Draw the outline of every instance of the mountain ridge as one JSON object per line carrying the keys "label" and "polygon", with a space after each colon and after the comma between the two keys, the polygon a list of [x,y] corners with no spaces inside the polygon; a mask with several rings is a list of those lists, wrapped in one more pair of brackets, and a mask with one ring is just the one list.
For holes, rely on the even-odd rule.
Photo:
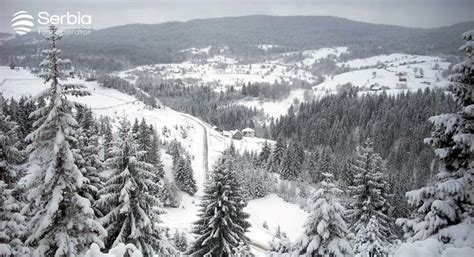
{"label": "mountain ridge", "polygon": [[[265,56],[265,51],[258,49],[257,44],[269,44],[283,46],[279,51],[289,51],[315,49],[326,47],[345,46],[350,48],[351,58],[362,58],[376,55],[400,52],[409,54],[436,55],[442,54],[457,55],[456,46],[461,44],[461,34],[474,26],[474,22],[466,22],[446,27],[425,29],[366,23],[332,16],[272,16],[255,15],[219,18],[199,19],[184,22],[170,22],[154,24],[131,24],[91,31],[88,36],[67,36],[62,43],[64,51],[73,62],[80,67],[97,70],[115,71],[146,64],[179,62],[183,60],[181,50],[194,47],[198,48],[210,46],[228,46],[231,53],[241,58]],[[7,65],[19,55],[31,56],[34,62],[37,51],[45,46],[44,42],[33,44],[25,37],[17,37],[0,45],[0,64]]]}

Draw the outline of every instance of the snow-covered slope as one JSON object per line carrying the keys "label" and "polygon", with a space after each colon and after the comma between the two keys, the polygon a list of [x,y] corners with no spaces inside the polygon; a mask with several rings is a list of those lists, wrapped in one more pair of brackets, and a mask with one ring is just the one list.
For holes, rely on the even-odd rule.
{"label": "snow-covered slope", "polygon": [[178,79],[186,83],[193,84],[207,84],[214,85],[219,89],[225,89],[226,86],[248,83],[261,82],[274,83],[275,81],[293,83],[297,81],[305,81],[309,83],[313,83],[317,82],[317,78],[309,71],[312,65],[316,62],[331,55],[338,56],[348,51],[348,47],[325,48],[314,50],[300,51],[281,54],[274,56],[262,62],[250,63],[242,63],[237,59],[228,56],[223,53],[215,55],[209,56],[209,47],[201,49],[186,49],[182,52],[188,52],[194,55],[199,54],[206,54],[206,59],[193,59],[184,61],[180,63],[147,65],[118,73],[122,78],[126,78],[133,82],[136,75],[145,74],[162,80]]}
{"label": "snow-covered slope", "polygon": [[[404,89],[409,90],[415,90],[428,87],[441,87],[446,86],[447,81],[441,77],[441,72],[449,67],[449,63],[444,61],[437,57],[399,54],[377,56],[365,59],[356,59],[339,65],[346,65],[352,68],[360,68],[366,66],[374,66],[378,64],[378,67],[374,67],[347,72],[337,75],[332,78],[327,78],[327,80],[314,88],[320,91],[327,91],[325,90],[335,91],[337,86],[345,84],[349,82],[356,86],[370,90],[372,85],[378,84],[382,88],[386,87],[387,93],[395,93],[400,90]],[[406,78],[406,81],[401,80],[400,77]]]}
{"label": "snow-covered slope", "polygon": [[[376,56],[364,59],[357,59],[342,63],[338,63],[339,66],[349,67],[355,70],[339,74],[332,77],[328,76],[323,83],[313,87],[313,90],[306,92],[307,96],[314,97],[319,97],[337,92],[339,86],[349,83],[360,88],[360,93],[378,93],[384,91],[389,94],[394,94],[409,90],[415,90],[427,88],[444,87],[447,85],[446,79],[442,77],[441,72],[447,69],[450,64],[438,57],[401,54],[392,54]],[[296,89],[291,91],[288,97],[279,101],[260,100],[256,99],[239,101],[238,104],[263,110],[267,114],[272,117],[277,117],[287,113],[289,107],[296,102],[301,102],[305,101],[305,90],[301,89]],[[401,81],[400,77],[406,78],[406,81]]]}

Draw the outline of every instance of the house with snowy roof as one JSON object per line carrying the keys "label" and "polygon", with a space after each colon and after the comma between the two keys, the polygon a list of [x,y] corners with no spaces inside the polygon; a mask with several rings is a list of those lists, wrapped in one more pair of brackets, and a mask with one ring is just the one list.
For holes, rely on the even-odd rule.
{"label": "house with snowy roof", "polygon": [[255,137],[255,130],[251,128],[246,128],[242,130],[242,133],[244,137]]}

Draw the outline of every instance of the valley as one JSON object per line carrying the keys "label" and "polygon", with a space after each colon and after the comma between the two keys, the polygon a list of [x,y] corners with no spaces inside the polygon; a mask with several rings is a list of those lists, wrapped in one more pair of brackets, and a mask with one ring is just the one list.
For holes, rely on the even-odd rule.
{"label": "valley", "polygon": [[283,257],[311,256],[350,257],[466,257],[474,254],[474,233],[472,176],[474,155],[473,58],[474,20],[433,29],[369,23],[330,16],[285,16],[251,15],[148,24],[136,23],[90,30],[88,35],[62,35],[61,26],[50,26],[46,38],[25,31],[20,35],[0,34],[0,236],[0,256],[146,257],[150,256]]}

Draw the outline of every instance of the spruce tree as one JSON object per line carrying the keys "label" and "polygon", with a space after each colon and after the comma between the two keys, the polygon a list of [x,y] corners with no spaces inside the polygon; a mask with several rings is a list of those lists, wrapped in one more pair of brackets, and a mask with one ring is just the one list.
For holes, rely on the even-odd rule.
{"label": "spruce tree", "polygon": [[181,202],[181,198],[179,190],[175,183],[172,181],[167,181],[165,178],[164,183],[164,184],[160,191],[158,193],[162,202],[164,206],[174,207],[175,208],[179,207],[179,206]]}
{"label": "spruce tree", "polygon": [[21,208],[23,208],[24,204],[21,198],[21,192],[17,184],[24,172],[19,166],[25,159],[24,153],[18,150],[19,140],[18,135],[20,127],[0,110],[0,201],[0,233],[1,237],[0,242],[0,256],[25,256],[29,254],[29,249],[23,245],[23,240],[27,233],[26,218],[21,212]]}
{"label": "spruce tree", "polygon": [[150,153],[152,148],[152,137],[151,132],[146,122],[143,118],[138,127],[138,131],[136,132],[137,146],[138,151],[142,151],[143,153],[139,156],[141,156],[141,161],[148,162],[146,163],[151,163],[150,157]]}
{"label": "spruce tree", "polygon": [[187,241],[186,236],[184,232],[179,232],[176,230],[173,236],[173,243],[177,250],[178,250],[181,252],[185,252],[187,248]]}
{"label": "spruce tree", "polygon": [[180,158],[176,167],[175,174],[174,173],[175,182],[179,189],[190,194],[190,195],[194,195],[197,191],[196,181],[195,180],[193,175],[193,171],[191,167],[191,161],[188,156],[186,159]]}
{"label": "spruce tree", "polygon": [[130,130],[130,124],[123,118],[119,132],[119,139],[115,144],[112,152],[113,157],[107,160],[106,164],[110,170],[111,174],[100,193],[103,197],[97,202],[104,211],[105,216],[101,219],[108,232],[106,243],[106,247],[109,249],[116,246],[120,243],[133,243],[145,256],[164,255],[170,255],[175,253],[174,249],[161,234],[161,230],[157,225],[160,221],[159,217],[161,204],[158,198],[151,193],[152,189],[159,186],[155,182],[153,168],[150,164],[140,161],[142,152],[137,150],[138,146],[134,139],[134,135]]}
{"label": "spruce tree", "polygon": [[281,167],[280,174],[284,179],[291,180],[296,180],[300,178],[301,173],[303,164],[304,152],[300,146],[294,141],[288,148],[288,149],[285,153],[281,163]]}
{"label": "spruce tree", "polygon": [[311,151],[307,158],[305,158],[305,162],[304,166],[306,171],[306,175],[309,182],[316,183],[314,184],[318,183],[322,180],[322,176],[321,173],[318,168],[319,159],[319,155],[318,152],[313,151],[312,153]]}
{"label": "spruce tree", "polygon": [[250,257],[254,255],[251,253],[249,245],[245,243],[242,241],[240,241],[238,246],[233,249],[233,253],[232,256],[235,257]]}
{"label": "spruce tree", "polygon": [[16,121],[19,125],[20,127],[20,131],[19,138],[23,138],[27,135],[32,132],[33,119],[29,119],[29,114],[35,109],[34,106],[34,101],[28,101],[28,97],[22,96],[19,101],[18,104],[18,120]]}
{"label": "spruce tree", "polygon": [[283,139],[278,139],[276,143],[272,152],[271,159],[270,167],[270,171],[275,173],[279,173],[281,168],[282,162],[283,159],[286,151],[286,147],[282,140]]}
{"label": "spruce tree", "polygon": [[149,163],[153,165],[157,170],[157,172],[161,178],[164,175],[163,166],[161,159],[160,146],[159,138],[155,130],[151,124],[149,128],[151,136],[151,144],[150,149],[147,155],[148,155],[148,159]]}
{"label": "spruce tree", "polygon": [[381,232],[380,225],[377,218],[374,216],[370,218],[368,224],[364,227],[362,227],[360,231],[354,239],[354,244],[356,247],[355,251],[361,254],[361,256],[385,256],[387,252],[387,246],[385,242],[384,237]]}
{"label": "spruce tree", "polygon": [[333,175],[328,173],[322,173],[324,179],[321,183],[321,188],[313,195],[312,200],[311,212],[304,226],[304,235],[296,246],[298,254],[303,254],[307,256],[334,256],[340,257],[353,255],[351,246],[349,242],[346,238],[348,231],[346,223],[344,219],[345,213],[345,209],[339,201],[339,197],[343,192],[335,186],[333,180]]}
{"label": "spruce tree", "polygon": [[[161,157],[159,147],[159,140],[152,126],[148,126],[144,118],[138,126],[136,134],[132,128],[132,133],[136,139],[137,147],[138,154],[141,161],[148,163],[152,165],[152,170],[154,183],[157,185],[161,185],[160,180],[163,179],[164,173],[163,165],[161,161]],[[162,190],[159,186],[150,189],[150,193],[154,194],[157,197]]]}
{"label": "spruce tree", "polygon": [[460,112],[443,114],[431,117],[430,121],[435,126],[430,138],[425,139],[425,143],[433,147],[435,153],[441,162],[438,173],[433,184],[411,191],[406,194],[408,201],[413,207],[417,208],[411,219],[400,219],[396,222],[403,226],[409,241],[423,240],[438,233],[442,230],[446,230],[442,237],[436,237],[444,243],[449,243],[450,238],[456,238],[455,231],[450,231],[446,228],[465,222],[473,224],[474,202],[474,189],[473,185],[474,167],[474,70],[474,29],[463,34],[463,39],[467,42],[459,49],[465,52],[466,59],[453,67],[455,74],[449,76],[450,89],[461,108]]}
{"label": "spruce tree", "polygon": [[177,140],[175,139],[173,139],[169,144],[167,151],[167,153],[171,155],[172,157],[173,163],[173,167],[176,167],[181,156],[181,146]]}
{"label": "spruce tree", "polygon": [[204,191],[204,195],[200,204],[201,208],[198,215],[199,220],[194,223],[193,233],[197,235],[197,238],[188,251],[188,254],[192,256],[232,256],[233,249],[238,247],[242,243],[247,244],[248,240],[245,233],[251,224],[246,219],[250,216],[244,212],[245,202],[241,196],[240,187],[237,181],[236,172],[231,151],[227,151],[217,162],[214,168],[211,178]]}
{"label": "spruce tree", "polygon": [[264,144],[260,153],[258,159],[259,166],[267,170],[270,168],[269,163],[271,159],[271,153],[272,155],[271,149],[267,141],[265,140]]}
{"label": "spruce tree", "polygon": [[104,160],[108,159],[112,157],[111,152],[113,144],[114,139],[112,131],[112,126],[109,119],[104,119],[104,128],[102,136],[102,150],[103,156],[102,160]]}
{"label": "spruce tree", "polygon": [[334,173],[335,173],[332,161],[332,154],[330,148],[326,147],[325,147],[321,153],[318,164],[318,169],[319,173],[329,173],[335,175]]}
{"label": "spruce tree", "polygon": [[291,251],[292,247],[291,242],[287,236],[286,232],[281,232],[281,228],[278,225],[277,230],[273,236],[271,241],[269,243],[270,248],[269,249],[269,256],[280,256],[284,253],[288,253]]}
{"label": "spruce tree", "polygon": [[89,179],[89,183],[82,189],[82,195],[91,201],[95,212],[98,217],[102,216],[102,214],[98,208],[96,208],[95,203],[99,198],[99,191],[103,186],[100,175],[104,168],[102,162],[99,157],[99,138],[96,124],[91,109],[86,107],[82,107],[77,111],[83,114],[77,116],[82,120],[78,120],[80,126],[78,130],[77,143],[78,148],[81,152],[82,158],[80,162],[76,161],[77,167],[81,169],[84,175]]}
{"label": "spruce tree", "polygon": [[50,49],[42,51],[46,58],[40,64],[43,70],[40,75],[50,86],[48,90],[42,92],[39,97],[49,98],[49,104],[33,112],[30,116],[38,118],[34,124],[35,129],[26,139],[32,143],[27,147],[32,153],[31,157],[38,163],[39,168],[26,177],[27,202],[26,211],[31,217],[28,226],[30,230],[26,243],[32,247],[34,256],[77,256],[83,253],[93,243],[103,246],[102,238],[106,232],[96,219],[90,201],[79,194],[90,182],[76,164],[81,157],[77,149],[73,148],[77,141],[76,135],[77,123],[72,114],[73,103],[65,96],[84,96],[88,94],[81,85],[61,84],[67,73],[62,70],[69,62],[59,58],[60,50],[56,48],[57,41],[61,38],[57,33],[57,28],[51,26],[48,38]]}
{"label": "spruce tree", "polygon": [[[387,214],[388,210],[387,193],[387,185],[383,173],[385,168],[384,163],[379,154],[375,152],[372,146],[372,142],[369,138],[363,146],[359,147],[355,162],[353,163],[354,185],[349,187],[352,200],[350,202],[349,217],[352,222],[350,228],[353,233],[358,237],[365,233],[365,229],[369,223],[371,218],[376,218],[379,225],[380,234],[383,236],[380,239],[386,247],[389,243],[388,240],[391,236],[390,223],[391,221]],[[359,245],[354,245],[355,250],[359,249]]]}
{"label": "spruce tree", "polygon": [[134,123],[132,129],[132,134],[134,137],[136,139],[138,135],[139,129],[140,127],[139,122],[137,118],[135,118]]}

